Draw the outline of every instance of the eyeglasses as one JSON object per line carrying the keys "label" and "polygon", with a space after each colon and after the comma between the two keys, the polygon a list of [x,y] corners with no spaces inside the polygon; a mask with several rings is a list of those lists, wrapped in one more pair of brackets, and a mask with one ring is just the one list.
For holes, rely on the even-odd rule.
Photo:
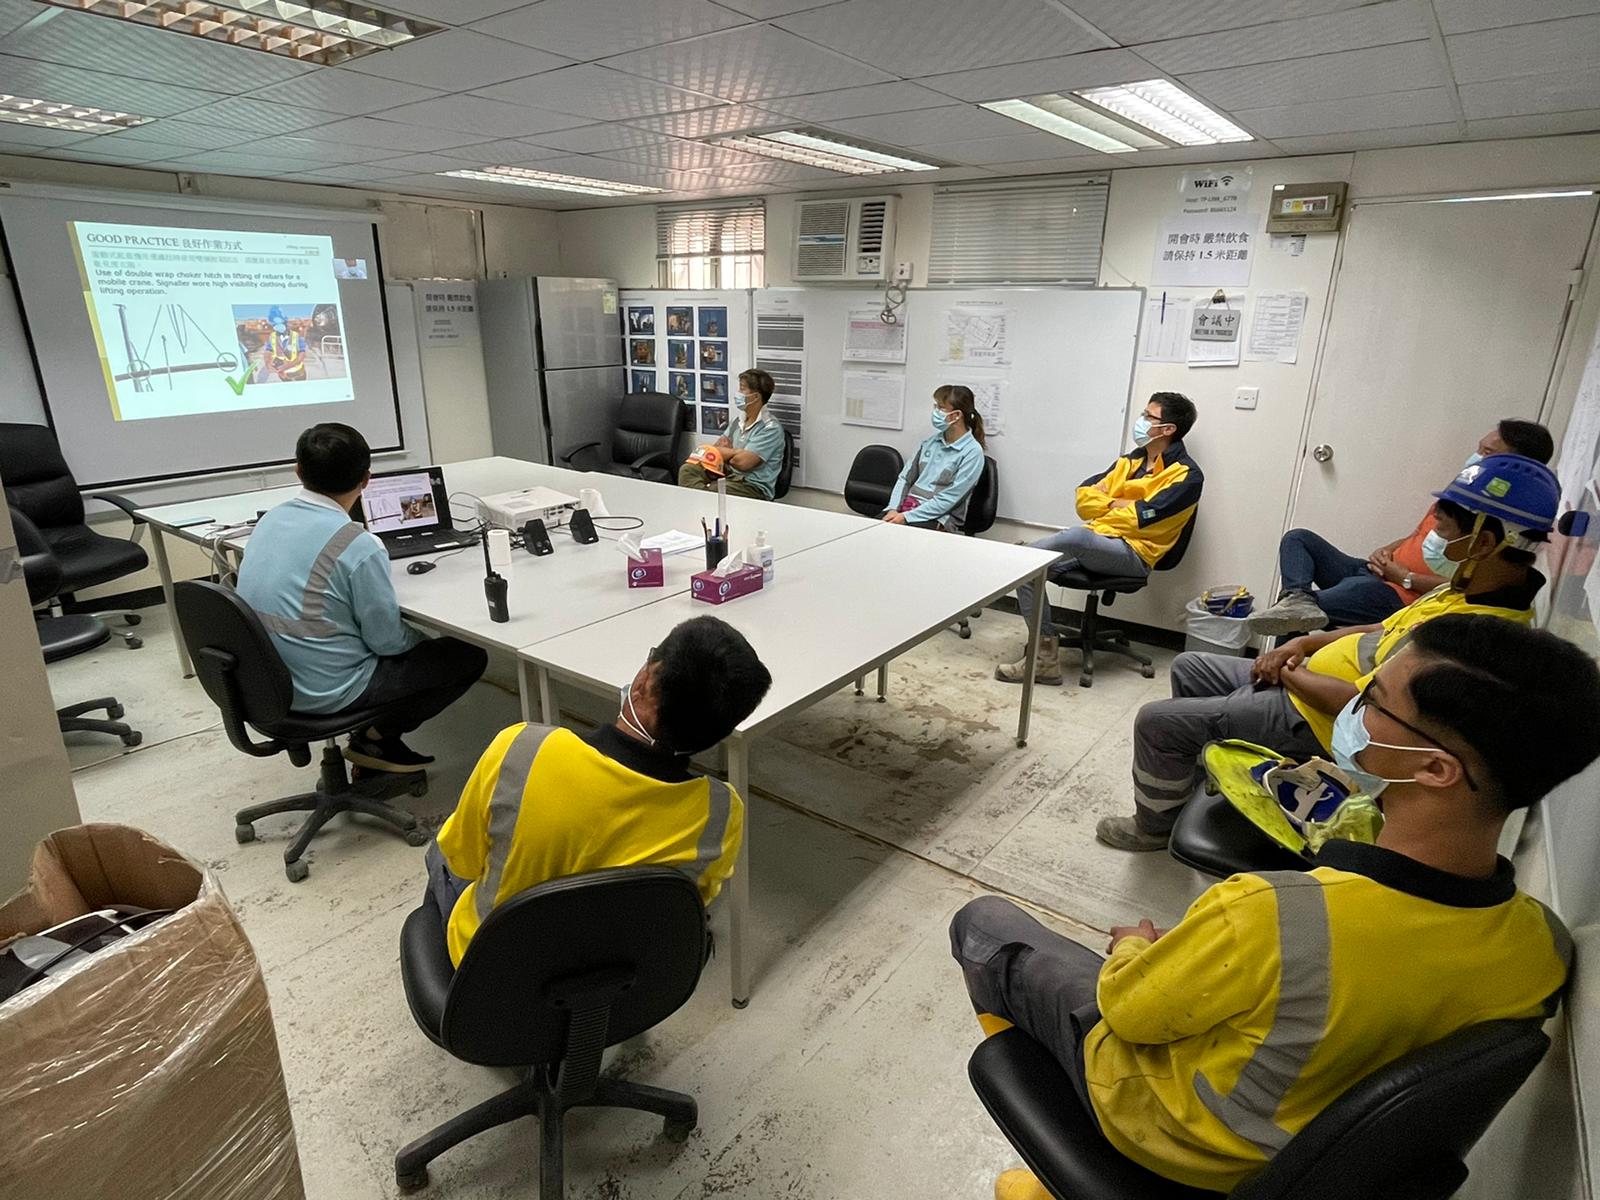
{"label": "eyeglasses", "polygon": [[[1413,734],[1433,744],[1431,747],[1412,747],[1411,749],[1435,748],[1456,758],[1469,787],[1476,791],[1480,789],[1473,778],[1462,754],[1439,744],[1440,739],[1408,722],[1380,703],[1369,694],[1373,685],[1370,681],[1358,695],[1355,707],[1357,712],[1369,706]],[[1371,742],[1370,744],[1383,747],[1385,743]]]}

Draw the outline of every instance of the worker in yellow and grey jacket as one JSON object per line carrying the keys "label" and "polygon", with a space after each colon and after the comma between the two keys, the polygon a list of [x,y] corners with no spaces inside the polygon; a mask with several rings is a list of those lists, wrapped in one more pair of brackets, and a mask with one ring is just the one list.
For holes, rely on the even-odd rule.
{"label": "worker in yellow and grey jacket", "polygon": [[[1132,428],[1136,448],[1118,459],[1105,474],[1085,480],[1076,490],[1075,505],[1084,525],[1059,531],[1032,543],[1032,547],[1054,551],[1063,555],[1050,568],[1051,576],[1080,568],[1097,574],[1144,577],[1175,546],[1195,515],[1205,480],[1182,440],[1194,424],[1197,412],[1192,401],[1178,393],[1159,392],[1152,395]],[[1056,632],[1046,597],[1039,631],[1040,639],[1034,682],[1059,686],[1062,678]],[[994,676],[1003,682],[1022,683],[1026,674],[1026,651],[1018,661],[997,664]],[[1031,584],[1018,588],[1018,603],[1026,621],[1031,617],[1035,600]]]}
{"label": "worker in yellow and grey jacket", "polygon": [[501,732],[483,753],[455,809],[428,850],[428,902],[438,908],[453,964],[459,965],[476,930],[496,906],[541,882],[604,868],[646,865],[679,867],[694,879],[708,904],[733,870],[743,832],[744,804],[723,781],[690,773],[688,756],[721,741],[760,704],[772,677],[743,636],[720,619],[699,616],[676,626],[622,690],[618,720],[583,736],[564,728],[520,723]]}
{"label": "worker in yellow and grey jacket", "polygon": [[[1385,822],[1376,845],[1330,840],[1310,871],[1236,875],[1206,891],[1168,933],[1150,923],[1114,928],[1108,960],[1044,927],[1006,900],[988,896],[964,906],[951,926],[952,947],[987,1035],[1016,1025],[1048,1049],[1070,1076],[1079,1102],[1113,1148],[1146,1169],[1188,1186],[1228,1192],[1250,1177],[1350,1086],[1406,1054],[1484,1021],[1549,1017],[1570,970],[1572,939],[1555,915],[1516,887],[1511,863],[1496,854],[1502,827],[1512,811],[1533,804],[1600,757],[1600,669],[1581,649],[1551,634],[1491,616],[1450,614],[1420,625],[1339,715],[1332,737],[1335,759],[1383,808]],[[1001,1175],[996,1200],[1047,1200],[1049,1193],[1025,1170]]]}

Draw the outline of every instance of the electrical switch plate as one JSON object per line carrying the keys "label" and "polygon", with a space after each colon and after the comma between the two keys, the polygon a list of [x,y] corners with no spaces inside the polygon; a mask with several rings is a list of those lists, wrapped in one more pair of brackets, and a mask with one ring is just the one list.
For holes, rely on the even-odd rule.
{"label": "electrical switch plate", "polygon": [[897,262],[895,266],[894,280],[897,282],[904,282],[908,283],[912,280],[913,274],[913,264],[910,262]]}
{"label": "electrical switch plate", "polygon": [[1241,387],[1236,389],[1234,407],[1241,410],[1254,410],[1257,406],[1259,395],[1259,387]]}

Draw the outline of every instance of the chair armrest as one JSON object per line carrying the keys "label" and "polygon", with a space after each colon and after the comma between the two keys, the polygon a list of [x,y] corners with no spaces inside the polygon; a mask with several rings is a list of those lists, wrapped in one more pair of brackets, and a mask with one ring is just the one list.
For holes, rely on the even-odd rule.
{"label": "chair armrest", "polygon": [[561,461],[571,464],[577,456],[587,450],[598,449],[600,441],[590,441],[573,447],[559,455]]}
{"label": "chair armrest", "polygon": [[141,541],[143,529],[147,523],[138,513],[138,505],[128,498],[117,493],[101,492],[90,494],[88,498],[108,503],[120,509],[131,519],[133,530],[130,541],[137,543]]}
{"label": "chair armrest", "polygon": [[31,605],[37,606],[53,599],[60,589],[62,574],[61,564],[38,528],[27,516],[14,506],[7,505],[17,541],[17,550],[27,586]]}
{"label": "chair armrest", "polygon": [[640,457],[629,465],[629,469],[637,475],[644,467],[657,465],[668,468],[671,456],[668,450],[659,450]]}

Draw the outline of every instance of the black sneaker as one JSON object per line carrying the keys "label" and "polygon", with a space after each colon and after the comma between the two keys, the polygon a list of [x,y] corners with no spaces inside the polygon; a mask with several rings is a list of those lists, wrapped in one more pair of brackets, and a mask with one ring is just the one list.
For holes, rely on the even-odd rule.
{"label": "black sneaker", "polygon": [[353,733],[343,756],[351,763],[374,770],[395,773],[409,773],[420,772],[435,761],[433,757],[416,752],[407,746],[398,737],[373,739],[362,733]]}

